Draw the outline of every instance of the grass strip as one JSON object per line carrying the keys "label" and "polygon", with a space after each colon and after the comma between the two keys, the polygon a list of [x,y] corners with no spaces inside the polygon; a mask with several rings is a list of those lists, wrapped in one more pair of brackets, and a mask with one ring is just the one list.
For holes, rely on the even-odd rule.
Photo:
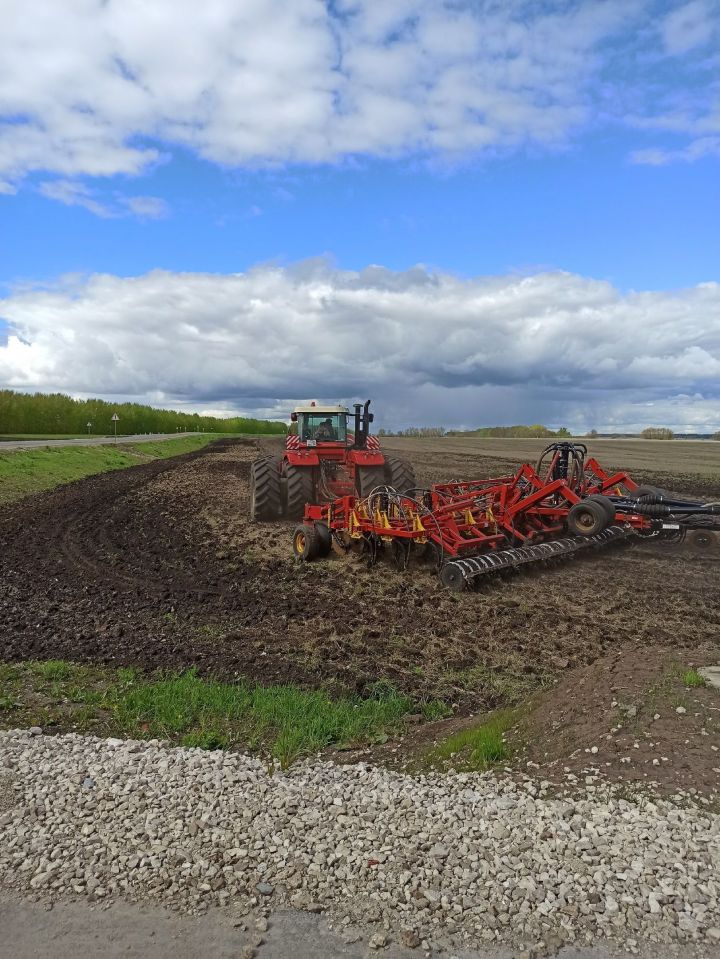
{"label": "grass strip", "polygon": [[483,771],[510,758],[510,750],[504,735],[518,720],[517,711],[509,709],[496,711],[482,724],[465,729],[449,737],[435,746],[427,755],[427,761],[430,766],[444,768],[450,766],[459,771]]}
{"label": "grass strip", "polygon": [[30,494],[46,490],[87,476],[137,465],[155,459],[171,457],[199,449],[218,437],[209,435],[197,435],[175,439],[144,443],[78,447],[51,447],[22,450],[0,451],[0,504],[12,502]]}
{"label": "grass strip", "polygon": [[167,739],[182,745],[206,748],[247,748],[275,758],[285,767],[298,757],[331,746],[359,746],[383,742],[391,734],[405,729],[404,717],[420,708],[386,683],[379,684],[370,696],[332,699],[322,691],[303,690],[290,685],[262,686],[242,683],[232,684],[202,679],[192,670],[181,674],[147,677],[131,669],[112,670],[55,660],[17,664],[0,664],[0,728],[35,725],[65,731],[73,730],[105,735]]}

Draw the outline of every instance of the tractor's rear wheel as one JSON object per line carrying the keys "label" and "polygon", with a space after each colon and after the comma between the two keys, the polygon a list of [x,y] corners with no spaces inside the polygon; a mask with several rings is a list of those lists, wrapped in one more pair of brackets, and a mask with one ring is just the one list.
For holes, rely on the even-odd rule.
{"label": "tractor's rear wheel", "polygon": [[250,513],[253,520],[261,521],[274,520],[280,517],[282,510],[280,475],[278,469],[277,461],[272,456],[265,456],[252,463],[250,473]]}
{"label": "tractor's rear wheel", "polygon": [[357,469],[357,478],[356,483],[358,494],[361,498],[365,498],[377,487],[386,485],[385,473],[383,467],[361,467]]}
{"label": "tractor's rear wheel", "polygon": [[590,499],[586,499],[572,506],[568,512],[567,521],[568,530],[572,533],[579,536],[588,537],[599,533],[609,525],[608,515],[603,505]]}
{"label": "tractor's rear wheel", "polygon": [[314,500],[314,486],[311,468],[294,466],[288,463],[285,476],[286,482],[286,516],[291,519],[302,519],[306,505]]}
{"label": "tractor's rear wheel", "polygon": [[385,481],[397,491],[402,493],[409,489],[415,488],[417,483],[413,467],[407,461],[393,457],[385,457]]}

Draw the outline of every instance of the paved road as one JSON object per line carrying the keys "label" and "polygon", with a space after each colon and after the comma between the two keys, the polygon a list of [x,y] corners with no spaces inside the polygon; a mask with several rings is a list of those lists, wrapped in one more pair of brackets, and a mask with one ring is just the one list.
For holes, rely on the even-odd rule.
{"label": "paved road", "polygon": [[[114,444],[116,440],[111,436],[90,436],[76,439],[49,439],[0,441],[0,450],[29,449],[40,447],[90,446]],[[197,435],[196,433],[176,433],[166,434],[145,434],[125,436],[118,436],[117,443],[130,443],[151,442]]]}
{"label": "paved road", "polygon": [[[78,955],[94,959],[238,959],[247,954],[262,959],[365,959],[372,955],[388,959],[422,959],[426,954],[422,949],[410,950],[392,942],[387,949],[368,950],[368,940],[378,927],[358,930],[356,938],[333,928],[327,918],[286,909],[274,911],[260,941],[251,915],[233,920],[232,911],[216,909],[199,918],[180,916],[155,906],[118,902],[93,906],[84,901],[58,901],[49,912],[44,902],[33,901],[7,891],[0,891],[0,956],[15,959],[77,959]],[[696,959],[713,956],[715,947],[669,946],[640,944],[634,956],[607,942],[589,946],[565,946],[554,959]],[[432,950],[432,959],[512,959],[519,951],[507,946],[492,946],[473,951],[442,948]],[[396,940],[403,922],[398,918],[398,929],[388,937]]]}

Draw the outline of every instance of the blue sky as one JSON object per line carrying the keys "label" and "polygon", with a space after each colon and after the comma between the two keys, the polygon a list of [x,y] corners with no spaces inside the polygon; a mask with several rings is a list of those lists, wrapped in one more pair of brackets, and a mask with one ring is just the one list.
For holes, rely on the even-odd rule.
{"label": "blue sky", "polygon": [[[443,420],[453,426],[537,418],[578,427],[635,428],[656,420],[683,429],[718,429],[720,354],[720,0],[663,0],[445,3],[417,0],[257,3],[242,9],[224,0],[200,8],[158,0],[151,18],[141,4],[72,0],[61,14],[51,0],[30,0],[0,37],[0,386],[125,396],[169,406],[283,416],[296,399],[373,393],[388,410],[386,426]],[[356,344],[356,323],[376,329],[379,342]],[[306,350],[307,335],[321,339],[322,350]],[[302,376],[294,369],[292,349],[305,360]],[[360,350],[351,370],[342,348]]]}
{"label": "blue sky", "polygon": [[[157,268],[185,271],[237,272],[264,261],[285,263],[329,253],[342,268],[358,269],[375,262],[400,271],[418,263],[465,275],[560,269],[609,280],[622,290],[683,287],[718,277],[720,190],[717,157],[707,157],[694,163],[647,167],[628,162],[629,137],[619,134],[603,138],[598,136],[549,155],[521,155],[481,161],[469,167],[439,170],[405,163],[366,160],[349,167],[260,172],[227,171],[183,152],[143,177],[143,190],[167,203],[168,214],[160,219],[102,218],[80,206],[68,206],[39,194],[32,177],[17,195],[0,197],[2,282],[44,281],[67,272],[108,272],[128,277]],[[124,176],[94,186],[99,201],[136,190],[138,185]]]}

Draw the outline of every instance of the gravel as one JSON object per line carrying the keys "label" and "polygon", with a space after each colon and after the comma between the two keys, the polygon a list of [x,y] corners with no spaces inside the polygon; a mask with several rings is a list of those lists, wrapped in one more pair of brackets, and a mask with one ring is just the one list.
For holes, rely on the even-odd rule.
{"label": "gravel", "polygon": [[285,774],[245,755],[168,747],[164,743],[96,739],[72,735],[53,737],[15,731],[0,733],[0,778],[5,798],[0,809],[0,883],[50,896],[75,895],[106,903],[113,897],[162,903],[178,910],[200,913],[217,903],[246,914],[256,908],[258,921],[280,902],[329,913],[339,926],[373,923],[370,944],[381,951],[386,940],[419,943],[450,934],[460,943],[503,941],[589,941],[604,937],[625,942],[718,942],[720,935],[720,818],[709,811],[645,797],[631,801],[596,785],[574,798],[551,796],[541,782],[514,782],[489,775],[409,776],[366,765],[340,766],[318,760],[295,765]]}

